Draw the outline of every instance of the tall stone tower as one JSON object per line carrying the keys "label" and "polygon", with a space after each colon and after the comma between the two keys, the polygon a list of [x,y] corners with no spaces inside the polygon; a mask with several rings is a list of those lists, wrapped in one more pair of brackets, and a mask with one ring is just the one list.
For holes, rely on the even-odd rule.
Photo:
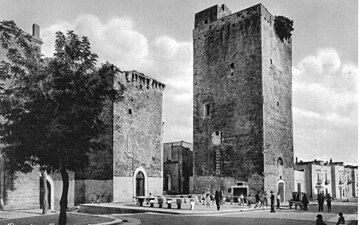
{"label": "tall stone tower", "polygon": [[283,39],[278,36],[275,27],[275,18],[264,6],[260,4],[232,14],[224,4],[220,6],[216,5],[200,12],[195,15],[195,27],[193,31],[194,57],[194,87],[193,142],[195,174],[195,184],[207,179],[220,178],[222,189],[236,195],[233,186],[242,186],[247,188],[247,194],[257,191],[268,191],[280,192],[283,201],[290,199],[293,186],[293,141],[292,118],[292,54],[291,39]]}

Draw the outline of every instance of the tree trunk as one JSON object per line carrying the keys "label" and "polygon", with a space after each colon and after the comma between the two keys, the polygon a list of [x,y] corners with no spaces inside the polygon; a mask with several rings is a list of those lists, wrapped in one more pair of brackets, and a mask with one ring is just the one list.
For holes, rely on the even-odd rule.
{"label": "tree trunk", "polygon": [[60,202],[60,206],[59,225],[66,225],[67,219],[66,210],[67,212],[68,198],[69,180],[68,171],[64,168],[61,169],[61,174],[63,185],[62,194]]}
{"label": "tree trunk", "polygon": [[41,193],[43,196],[41,204],[42,208],[42,212],[43,214],[47,214],[48,208],[48,196],[47,179],[47,175],[45,169],[40,169],[41,175],[41,180],[43,189]]}

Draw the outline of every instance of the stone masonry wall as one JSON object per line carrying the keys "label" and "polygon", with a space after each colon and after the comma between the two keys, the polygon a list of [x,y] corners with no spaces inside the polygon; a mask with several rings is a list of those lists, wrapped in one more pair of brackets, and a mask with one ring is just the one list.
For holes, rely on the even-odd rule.
{"label": "stone masonry wall", "polygon": [[[265,188],[267,191],[272,190],[277,193],[277,182],[282,179],[285,183],[285,199],[287,200],[291,198],[294,182],[293,136],[292,121],[292,54],[291,39],[282,41],[278,37],[274,28],[274,17],[262,5],[261,9],[262,13],[262,55],[263,103],[263,125],[265,153],[264,158]],[[283,162],[283,168],[277,163],[280,157]]]}
{"label": "stone masonry wall", "polygon": [[113,176],[118,177],[132,177],[137,167],[143,167],[149,177],[155,177],[162,178],[162,172],[163,168],[162,161],[162,93],[165,86],[155,80],[135,71],[129,71],[127,72],[122,72],[117,77],[120,82],[125,85],[126,89],[123,101],[119,102],[114,105],[114,134],[113,171]]}
{"label": "stone masonry wall", "polygon": [[[194,133],[194,156],[195,176],[206,176],[211,175],[236,177],[239,170],[235,171],[234,166],[238,160],[242,160],[239,167],[246,163],[256,161],[248,173],[249,177],[256,173],[261,174],[263,170],[263,164],[262,147],[263,143],[262,130],[262,113],[261,48],[261,17],[260,4],[242,11],[221,18],[213,22],[196,27],[193,32],[194,50]],[[219,145],[212,144],[212,136],[217,133],[221,136]],[[205,115],[206,103],[210,106],[209,115]]]}

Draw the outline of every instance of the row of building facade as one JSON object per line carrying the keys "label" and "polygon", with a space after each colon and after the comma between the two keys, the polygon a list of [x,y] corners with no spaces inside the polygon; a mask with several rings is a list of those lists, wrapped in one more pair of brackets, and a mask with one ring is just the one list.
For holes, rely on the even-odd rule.
{"label": "row of building facade", "polygon": [[294,176],[295,184],[294,191],[299,192],[305,192],[309,198],[316,199],[319,193],[324,194],[329,194],[335,199],[344,199],[344,200],[358,197],[358,166],[346,165],[342,162],[333,162],[331,158],[330,160],[325,162],[321,160],[305,161],[300,161],[296,160],[294,167]]}
{"label": "row of building facade", "polygon": [[[358,166],[346,165],[342,162],[333,162],[332,159],[325,162],[321,160],[305,161],[300,161],[296,158],[294,165],[294,188],[292,192],[306,193],[310,199],[317,199],[318,194],[329,194],[335,199],[342,200],[346,200],[358,197]],[[193,157],[192,144],[181,140],[180,142],[164,143],[163,153],[164,157],[164,183],[163,185],[165,194],[186,194],[193,193],[195,184],[193,184]],[[248,195],[248,184],[245,182],[239,182],[237,181],[230,186],[226,192],[228,196],[238,196],[242,193]],[[208,191],[214,191],[209,188]]]}

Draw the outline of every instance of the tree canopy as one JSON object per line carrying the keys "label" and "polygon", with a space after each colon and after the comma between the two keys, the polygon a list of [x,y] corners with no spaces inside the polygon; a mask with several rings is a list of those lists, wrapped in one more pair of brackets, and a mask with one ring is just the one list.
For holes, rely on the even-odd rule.
{"label": "tree canopy", "polygon": [[41,54],[40,48],[33,44],[32,36],[25,33],[11,21],[1,21],[0,26],[0,40],[3,50],[6,54],[6,59],[0,63],[0,115],[1,119],[0,140],[4,145],[2,152],[7,158],[13,170],[25,172],[31,171],[34,165],[38,165],[49,172],[66,172],[66,170],[79,171],[87,166],[89,152],[109,143],[103,143],[99,137],[106,126],[101,115],[106,104],[120,100],[125,87],[120,84],[120,89],[114,89],[115,75],[120,70],[113,65],[107,63],[98,68],[96,66],[98,56],[91,52],[88,38],[76,35],[73,31],[69,31],[65,34],[61,32],[56,32],[55,50],[52,58],[44,58]]}
{"label": "tree canopy", "polygon": [[2,81],[0,97],[1,110],[0,114],[4,119],[1,124],[1,140],[5,145],[3,151],[10,160],[15,163],[16,170],[27,172],[36,164],[44,167],[49,171],[58,171],[63,167],[74,171],[84,168],[87,164],[88,152],[106,143],[98,143],[96,139],[102,131],[104,124],[100,117],[107,100],[116,101],[120,100],[123,89],[117,91],[113,87],[114,76],[119,71],[114,65],[106,64],[96,69],[97,55],[90,51],[90,44],[87,37],[81,38],[72,31],[68,31],[66,35],[60,32],[56,32],[55,52],[53,58],[43,58],[38,47],[31,45],[31,36],[27,35],[12,22],[4,21],[0,25],[2,47],[7,50],[7,60],[1,62],[0,71],[0,77]]}

